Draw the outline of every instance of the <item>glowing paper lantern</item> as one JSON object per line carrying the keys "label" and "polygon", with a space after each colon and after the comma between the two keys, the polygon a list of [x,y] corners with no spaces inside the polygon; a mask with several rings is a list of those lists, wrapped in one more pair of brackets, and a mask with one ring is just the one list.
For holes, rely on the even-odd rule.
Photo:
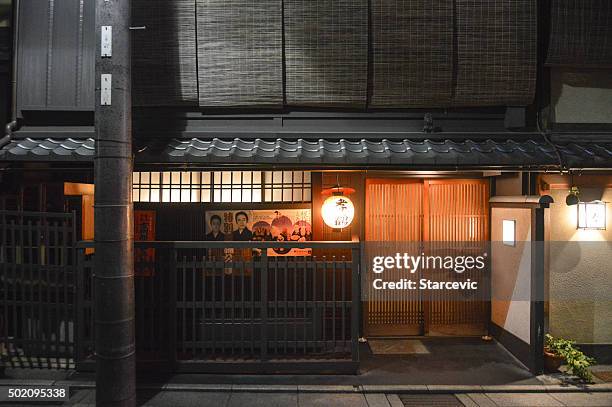
{"label": "glowing paper lantern", "polygon": [[322,216],[325,224],[334,229],[342,229],[348,227],[352,222],[354,218],[355,210],[353,203],[346,195],[332,195],[325,200],[322,206]]}

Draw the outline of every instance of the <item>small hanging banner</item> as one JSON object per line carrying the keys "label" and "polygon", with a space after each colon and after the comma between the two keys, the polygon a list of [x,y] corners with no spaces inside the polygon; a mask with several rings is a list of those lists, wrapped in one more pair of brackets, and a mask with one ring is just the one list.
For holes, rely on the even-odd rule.
{"label": "small hanging banner", "polygon": [[[156,211],[134,211],[134,241],[155,241],[155,227]],[[151,277],[154,275],[155,257],[155,249],[151,248],[145,249],[135,248],[135,263],[134,265],[136,277]]]}

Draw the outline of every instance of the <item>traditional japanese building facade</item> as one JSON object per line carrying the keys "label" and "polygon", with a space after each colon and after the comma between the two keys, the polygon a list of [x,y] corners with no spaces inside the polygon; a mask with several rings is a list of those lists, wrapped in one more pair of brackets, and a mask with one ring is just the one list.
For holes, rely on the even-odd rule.
{"label": "traditional japanese building facade", "polygon": [[[132,182],[133,217],[124,223],[134,242],[135,354],[140,365],[199,372],[359,371],[359,338],[407,336],[493,336],[535,373],[541,370],[544,332],[575,339],[602,359],[612,347],[610,270],[604,266],[610,258],[612,163],[612,103],[609,82],[612,51],[585,47],[602,41],[582,37],[584,48],[571,41],[587,24],[603,27],[597,34],[610,40],[612,7],[593,1],[581,6],[562,0],[547,2],[497,0],[492,2],[444,1],[437,9],[423,1],[341,1],[343,8],[330,7],[326,1],[160,1],[132,1]],[[11,363],[92,369],[94,357],[94,263],[96,257],[95,204],[96,116],[108,101],[94,106],[104,91],[96,88],[95,58],[110,58],[95,25],[95,2],[20,1],[15,3],[13,117],[0,144],[0,205],[2,289],[5,300],[1,338]],[[434,282],[476,281],[479,287],[468,292],[446,289],[376,290],[373,258],[398,254],[483,259],[482,269],[475,262],[459,272],[434,264],[407,275]],[[407,276],[397,264],[383,272],[385,281],[396,282]],[[593,7],[598,3],[601,13],[574,13],[569,7]],[[577,196],[582,204],[566,205],[567,195]],[[105,173],[109,179],[127,174]],[[44,289],[32,281],[48,281]]]}

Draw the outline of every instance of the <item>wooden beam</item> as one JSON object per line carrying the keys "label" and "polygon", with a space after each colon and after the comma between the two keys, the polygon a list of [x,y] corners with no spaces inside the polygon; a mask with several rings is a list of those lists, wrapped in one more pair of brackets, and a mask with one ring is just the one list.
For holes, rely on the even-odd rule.
{"label": "wooden beam", "polygon": [[94,184],[90,184],[76,183],[64,182],[64,195],[70,196],[87,195],[94,195]]}

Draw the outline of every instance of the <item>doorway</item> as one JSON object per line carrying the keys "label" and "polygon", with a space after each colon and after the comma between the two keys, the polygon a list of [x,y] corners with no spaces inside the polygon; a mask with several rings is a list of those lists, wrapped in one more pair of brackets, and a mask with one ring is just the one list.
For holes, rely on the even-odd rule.
{"label": "doorway", "polygon": [[[480,179],[366,179],[366,211],[365,234],[366,242],[376,242],[387,251],[407,252],[437,256],[466,256],[486,253],[489,238],[488,181]],[[451,277],[459,281],[470,279],[479,281],[479,288],[466,297],[464,291],[440,290],[375,290],[372,285],[373,279],[380,277],[369,273],[364,289],[368,290],[364,307],[364,334],[369,337],[389,337],[418,335],[437,336],[462,336],[481,335],[486,333],[489,303],[485,300],[488,290],[488,267],[481,271],[467,270],[459,276],[442,268],[433,266],[428,268],[422,268],[410,277],[415,280],[447,281]],[[408,276],[405,270],[385,270],[384,280],[397,281]],[[366,250],[366,257],[373,255]]]}

